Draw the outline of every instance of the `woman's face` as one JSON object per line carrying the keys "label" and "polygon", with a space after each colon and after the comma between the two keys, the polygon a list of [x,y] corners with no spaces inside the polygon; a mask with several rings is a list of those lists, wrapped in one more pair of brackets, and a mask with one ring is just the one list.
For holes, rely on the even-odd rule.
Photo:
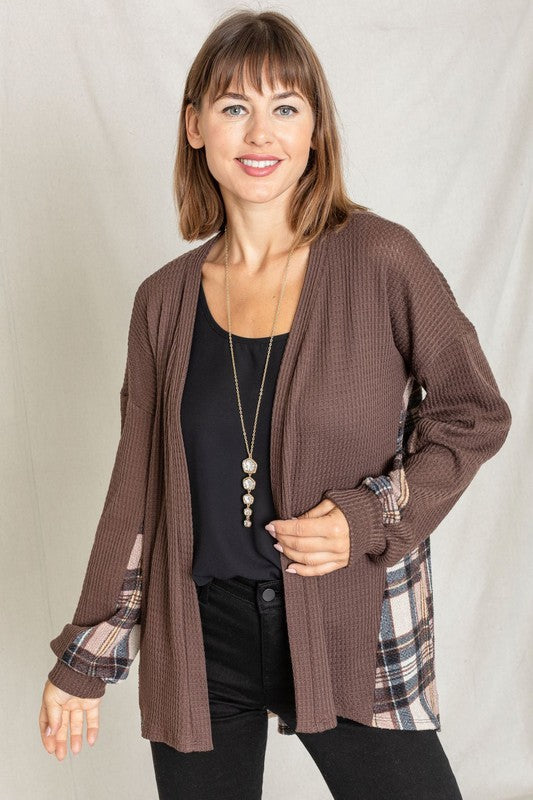
{"label": "woman's face", "polygon": [[[312,138],[315,120],[313,111],[307,99],[297,91],[289,94],[283,86],[270,87],[264,75],[262,84],[265,94],[257,93],[249,83],[244,85],[244,95],[237,94],[236,88],[230,84],[225,95],[216,99],[210,108],[204,99],[200,114],[193,113],[192,105],[187,108],[187,134],[191,146],[198,148],[204,146],[209,170],[219,185],[224,201],[232,200],[238,203],[265,203],[285,195],[288,202],[308,162],[310,148],[314,146]],[[238,158],[253,156],[253,160],[278,159],[278,163],[273,170],[247,170]]]}

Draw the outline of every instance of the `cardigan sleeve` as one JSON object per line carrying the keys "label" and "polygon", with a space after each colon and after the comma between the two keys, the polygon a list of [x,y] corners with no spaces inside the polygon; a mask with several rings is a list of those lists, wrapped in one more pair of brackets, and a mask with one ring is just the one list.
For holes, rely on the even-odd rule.
{"label": "cardigan sleeve", "polygon": [[365,554],[374,562],[388,566],[396,564],[434,531],[464,492],[483,463],[492,457],[503,445],[511,424],[510,408],[502,396],[480,344],[475,327],[460,309],[444,276],[412,233],[402,225],[393,222],[392,233],[378,245],[377,257],[386,270],[387,299],[394,342],[405,362],[409,375],[400,416],[397,449],[385,474],[367,477],[353,488],[326,490],[322,496],[331,499],[346,515],[350,532],[349,568]]}
{"label": "cardigan sleeve", "polygon": [[142,544],[147,482],[156,391],[155,384],[155,362],[149,336],[146,279],[136,291],[129,327],[126,367],[120,395],[121,428],[118,447],[103,508],[96,531],[78,603],[73,618],[49,644],[57,659],[48,676],[51,682],[68,693],[80,697],[102,697],[107,683],[115,683],[127,677],[131,665],[139,649],[142,578]]}

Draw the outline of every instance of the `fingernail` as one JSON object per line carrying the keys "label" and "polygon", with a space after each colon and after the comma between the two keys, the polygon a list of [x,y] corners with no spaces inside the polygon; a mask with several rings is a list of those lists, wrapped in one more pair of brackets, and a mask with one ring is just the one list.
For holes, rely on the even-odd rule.
{"label": "fingernail", "polygon": [[271,523],[267,523],[269,524],[265,525],[265,529],[271,533],[275,533],[275,529],[273,524]]}
{"label": "fingernail", "polygon": [[49,736],[51,733],[51,728],[49,725],[46,729],[45,734],[45,736]]}
{"label": "fingernail", "polygon": [[282,546],[278,543],[277,542],[272,546],[280,552],[284,553]]}
{"label": "fingernail", "polygon": [[291,573],[295,573],[296,575],[296,570],[291,567],[287,567],[286,571]]}

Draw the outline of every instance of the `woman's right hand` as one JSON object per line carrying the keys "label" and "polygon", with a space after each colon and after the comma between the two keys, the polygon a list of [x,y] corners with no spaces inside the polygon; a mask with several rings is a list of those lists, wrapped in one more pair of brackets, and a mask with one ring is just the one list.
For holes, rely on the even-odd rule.
{"label": "woman's right hand", "polygon": [[63,691],[47,680],[44,687],[41,707],[39,715],[39,724],[42,742],[48,753],[54,754],[58,760],[62,761],[67,753],[67,739],[70,722],[70,744],[72,753],[76,754],[80,752],[82,746],[83,730],[83,717],[85,711],[87,724],[87,741],[92,746],[97,738],[99,727],[99,705],[102,698],[80,698]]}

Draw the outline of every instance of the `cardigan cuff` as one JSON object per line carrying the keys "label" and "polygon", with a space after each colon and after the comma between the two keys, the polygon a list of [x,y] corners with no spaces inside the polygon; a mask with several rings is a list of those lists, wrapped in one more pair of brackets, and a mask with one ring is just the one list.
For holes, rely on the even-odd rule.
{"label": "cardigan cuff", "polygon": [[348,522],[350,541],[350,554],[346,568],[351,568],[364,554],[379,555],[386,549],[385,527],[383,523],[383,506],[378,496],[365,484],[361,484],[354,489],[329,489],[323,493],[322,498],[328,498],[337,505],[344,514]]}
{"label": "cardigan cuff", "polygon": [[98,698],[104,695],[107,683],[100,678],[95,676],[88,676],[72,669],[59,659],[57,659],[56,664],[48,674],[48,679],[57,687],[71,695],[82,698]]}

